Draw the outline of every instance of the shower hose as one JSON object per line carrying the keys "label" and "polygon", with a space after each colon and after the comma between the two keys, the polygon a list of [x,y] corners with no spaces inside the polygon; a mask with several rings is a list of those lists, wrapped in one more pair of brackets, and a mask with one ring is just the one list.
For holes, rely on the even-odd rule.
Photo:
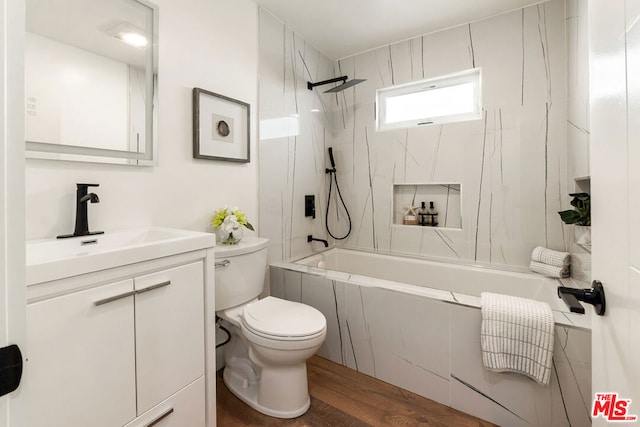
{"label": "shower hose", "polygon": [[[351,234],[352,224],[349,212],[341,194],[336,173],[335,161],[333,156],[332,147],[329,147],[328,149],[331,166],[331,169],[327,168],[325,173],[329,174],[329,188],[325,219],[325,223],[328,234],[335,240],[344,240]],[[346,213],[349,225],[347,233],[343,237],[338,237],[333,234],[330,229],[328,220],[329,216],[329,211],[333,186],[335,180],[335,185],[339,199]],[[336,207],[336,211],[338,211],[338,207]]]}

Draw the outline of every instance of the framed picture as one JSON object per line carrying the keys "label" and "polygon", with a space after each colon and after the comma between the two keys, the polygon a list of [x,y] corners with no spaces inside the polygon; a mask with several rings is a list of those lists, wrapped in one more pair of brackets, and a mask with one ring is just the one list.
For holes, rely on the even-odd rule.
{"label": "framed picture", "polygon": [[248,163],[250,159],[250,133],[249,129],[250,117],[250,104],[199,88],[193,88],[193,158],[230,161]]}

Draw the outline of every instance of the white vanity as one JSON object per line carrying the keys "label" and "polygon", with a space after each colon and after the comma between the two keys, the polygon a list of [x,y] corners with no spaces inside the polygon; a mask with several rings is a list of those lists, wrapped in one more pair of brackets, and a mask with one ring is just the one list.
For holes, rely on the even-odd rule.
{"label": "white vanity", "polygon": [[216,237],[212,234],[152,227],[63,240],[32,241],[27,243],[27,344],[24,389],[29,406],[29,426],[67,427],[168,426],[182,427],[215,426],[214,258],[212,249]]}

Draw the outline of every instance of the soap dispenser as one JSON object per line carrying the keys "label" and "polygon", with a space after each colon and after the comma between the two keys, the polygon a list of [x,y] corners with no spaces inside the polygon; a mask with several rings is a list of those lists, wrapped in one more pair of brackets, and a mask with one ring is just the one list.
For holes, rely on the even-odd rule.
{"label": "soap dispenser", "polygon": [[429,201],[430,205],[428,209],[426,214],[427,216],[427,225],[431,226],[435,226],[434,227],[438,225],[438,212],[434,205],[434,201]]}
{"label": "soap dispenser", "polygon": [[422,203],[421,201],[421,206],[418,210],[418,223],[420,226],[424,226],[428,225],[428,211],[426,207],[426,203],[423,201]]}

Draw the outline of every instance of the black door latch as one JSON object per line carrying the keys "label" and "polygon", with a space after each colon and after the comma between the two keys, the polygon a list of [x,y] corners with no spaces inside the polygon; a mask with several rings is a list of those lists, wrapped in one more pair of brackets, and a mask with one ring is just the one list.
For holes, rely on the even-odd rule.
{"label": "black door latch", "polygon": [[22,355],[18,346],[14,344],[0,349],[0,396],[8,394],[16,390],[20,383],[23,367]]}

